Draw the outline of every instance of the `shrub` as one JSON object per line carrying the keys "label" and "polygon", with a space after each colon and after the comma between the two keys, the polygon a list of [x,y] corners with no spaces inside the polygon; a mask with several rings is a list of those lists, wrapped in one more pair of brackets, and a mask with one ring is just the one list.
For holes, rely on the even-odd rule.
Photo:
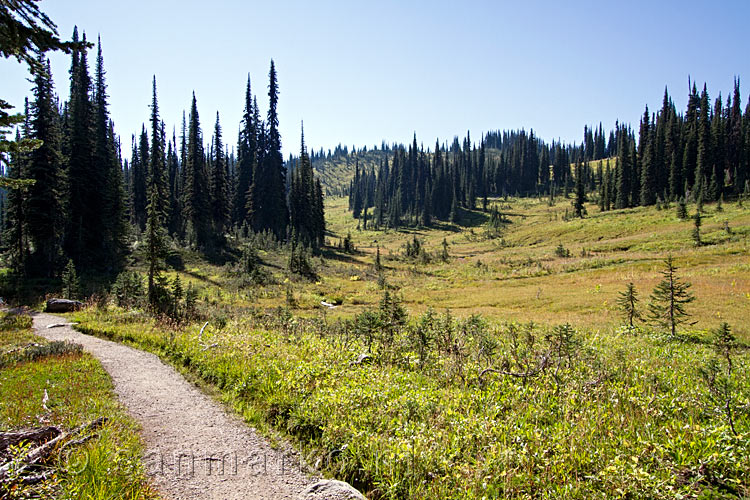
{"label": "shrub", "polygon": [[111,289],[111,293],[114,298],[117,305],[126,308],[131,308],[142,305],[145,296],[145,292],[142,277],[135,271],[123,271],[117,277]]}

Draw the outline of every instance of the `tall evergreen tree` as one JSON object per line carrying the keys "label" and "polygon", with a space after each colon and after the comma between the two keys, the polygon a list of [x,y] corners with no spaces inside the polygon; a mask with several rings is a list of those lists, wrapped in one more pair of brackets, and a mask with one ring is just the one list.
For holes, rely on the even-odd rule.
{"label": "tall evergreen tree", "polygon": [[[79,269],[95,267],[99,267],[105,259],[104,241],[102,237],[104,230],[101,216],[105,208],[106,178],[107,166],[95,163],[94,150],[95,146],[94,111],[91,97],[92,86],[87,59],[87,52],[84,48],[74,52],[70,77],[70,93],[68,127],[66,131],[68,192],[67,201],[67,220],[65,238],[66,251]],[[85,33],[82,41],[86,43]]]}
{"label": "tall evergreen tree", "polygon": [[61,137],[59,118],[55,102],[54,91],[49,61],[39,54],[38,65],[45,69],[36,72],[34,80],[34,99],[30,108],[31,138],[41,141],[41,145],[30,154],[26,176],[35,181],[28,191],[25,214],[29,247],[33,249],[29,257],[28,271],[31,276],[50,277],[55,275],[62,256],[63,218],[62,195],[64,191],[64,173],[62,167],[63,159],[60,151]]}
{"label": "tall evergreen tree", "polygon": [[247,216],[247,194],[253,180],[253,173],[257,167],[258,151],[258,132],[257,128],[259,124],[258,110],[254,105],[251,90],[251,82],[248,76],[245,98],[245,106],[239,136],[237,149],[238,159],[236,181],[236,185],[233,202],[232,222],[239,226],[246,222]]}
{"label": "tall evergreen tree", "polygon": [[211,164],[210,183],[210,191],[211,211],[214,239],[218,245],[223,245],[225,241],[225,233],[229,225],[229,189],[227,177],[227,160],[225,156],[220,122],[219,117],[219,113],[217,112],[213,143],[213,156]]}
{"label": "tall evergreen tree", "polygon": [[253,228],[257,231],[270,230],[280,239],[285,239],[288,220],[285,186],[286,173],[281,152],[281,141],[277,109],[278,103],[278,86],[275,66],[272,59],[269,74],[269,107],[266,125],[267,129],[263,139],[264,153],[254,176],[248,201]]}
{"label": "tall evergreen tree", "polygon": [[203,142],[195,94],[193,95],[189,120],[186,154],[185,173],[186,177],[183,196],[184,214],[187,226],[186,232],[189,241],[199,247],[205,247],[210,244],[210,228],[211,224],[208,176],[206,170]]}
{"label": "tall evergreen tree", "polygon": [[163,125],[160,119],[157,95],[156,78],[153,76],[151,112],[150,122],[151,126],[150,157],[148,181],[149,203],[151,203],[151,191],[155,191],[156,195],[156,205],[155,209],[158,214],[160,223],[164,226],[169,212],[169,191],[167,178],[166,159],[166,148]]}
{"label": "tall evergreen tree", "polygon": [[107,91],[101,43],[99,38],[98,43],[95,75],[94,98],[94,127],[95,137],[94,142],[93,161],[96,169],[101,170],[104,177],[104,191],[103,208],[101,213],[91,212],[89,217],[101,217],[101,230],[100,236],[104,245],[104,256],[103,263],[106,268],[110,269],[119,267],[126,253],[128,227],[127,223],[126,198],[120,161],[115,142],[114,127],[109,115],[107,97]]}

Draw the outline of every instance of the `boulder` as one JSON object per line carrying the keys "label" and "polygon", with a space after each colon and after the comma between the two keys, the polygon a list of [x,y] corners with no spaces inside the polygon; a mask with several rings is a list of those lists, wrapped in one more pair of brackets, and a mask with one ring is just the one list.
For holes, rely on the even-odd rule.
{"label": "boulder", "polygon": [[298,496],[298,500],[367,500],[361,493],[346,482],[335,480],[323,480],[310,486]]}
{"label": "boulder", "polygon": [[66,299],[58,298],[54,298],[47,300],[46,305],[45,312],[57,313],[66,312],[70,312],[79,310],[83,307],[83,303],[79,301],[75,300]]}
{"label": "boulder", "polygon": [[352,366],[364,364],[369,363],[373,361],[373,357],[370,354],[366,353],[362,353],[354,360],[350,361],[349,365]]}

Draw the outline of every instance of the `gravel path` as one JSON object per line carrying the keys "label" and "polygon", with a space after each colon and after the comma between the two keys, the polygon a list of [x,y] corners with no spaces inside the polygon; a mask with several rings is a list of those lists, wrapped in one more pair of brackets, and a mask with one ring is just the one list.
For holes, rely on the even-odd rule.
{"label": "gravel path", "polygon": [[67,319],[44,313],[33,314],[34,328],[39,335],[51,340],[69,340],[80,344],[99,359],[111,377],[120,401],[141,425],[145,451],[144,459],[148,474],[157,490],[167,499],[219,499],[223,500],[294,499],[316,479],[304,473],[297,457],[291,450],[276,450],[237,417],[229,414],[216,402],[189,383],[177,372],[154,355],[113,342],[80,333],[68,326],[47,328],[51,324],[67,323]]}

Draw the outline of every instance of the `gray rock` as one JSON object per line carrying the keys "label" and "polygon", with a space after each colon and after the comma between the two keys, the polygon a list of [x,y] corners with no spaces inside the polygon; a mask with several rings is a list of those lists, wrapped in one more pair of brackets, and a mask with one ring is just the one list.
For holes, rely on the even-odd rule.
{"label": "gray rock", "polygon": [[367,353],[361,353],[356,359],[349,362],[350,366],[359,365],[367,363],[372,362],[373,359],[371,355]]}
{"label": "gray rock", "polygon": [[75,300],[66,299],[58,298],[53,298],[48,300],[47,299],[45,312],[57,313],[62,312],[70,312],[79,310],[83,307],[83,303],[79,301]]}
{"label": "gray rock", "polygon": [[314,484],[309,487],[299,495],[298,500],[366,500],[366,498],[357,490],[347,483],[336,480],[323,480]]}

